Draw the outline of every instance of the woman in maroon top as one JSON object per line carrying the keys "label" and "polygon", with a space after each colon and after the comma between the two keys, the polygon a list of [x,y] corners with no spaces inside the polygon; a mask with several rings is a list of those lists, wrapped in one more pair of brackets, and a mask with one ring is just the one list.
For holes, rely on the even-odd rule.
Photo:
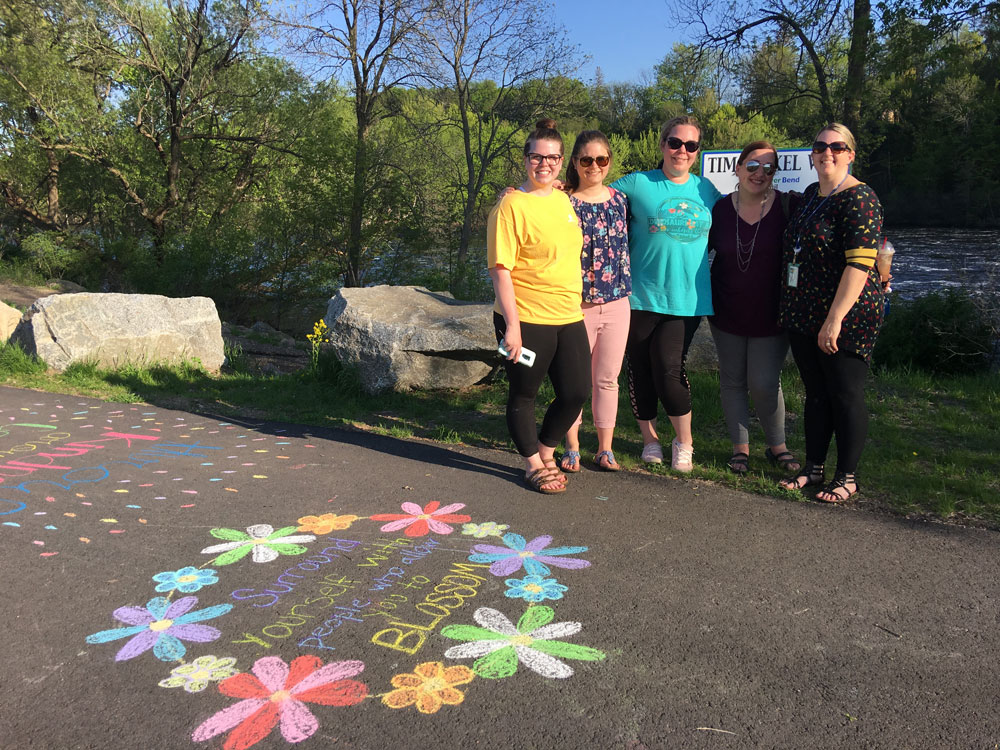
{"label": "woman in maroon top", "polygon": [[784,403],[780,380],[780,372],[789,348],[787,334],[777,325],[783,245],[788,198],[772,188],[773,176],[778,166],[776,149],[768,141],[755,141],[745,147],[738,158],[735,171],[738,178],[737,190],[715,204],[708,246],[716,252],[711,267],[712,297],[715,314],[710,319],[711,331],[718,352],[722,406],[733,447],[728,466],[736,474],[746,474],[749,469],[749,395],[752,399],[768,445],[764,453],[768,461],[788,471],[796,471],[801,467],[785,444]]}

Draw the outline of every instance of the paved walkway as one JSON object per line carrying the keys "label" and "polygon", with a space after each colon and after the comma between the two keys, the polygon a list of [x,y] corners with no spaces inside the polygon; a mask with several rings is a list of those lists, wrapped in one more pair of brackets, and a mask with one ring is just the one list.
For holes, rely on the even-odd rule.
{"label": "paved walkway", "polygon": [[514,455],[289,425],[238,422],[160,408],[1,388],[0,398],[0,561],[3,567],[2,748],[286,748],[470,748],[995,748],[1000,739],[998,540],[996,532],[915,524],[846,509],[757,497],[697,482],[634,474],[580,473],[566,494],[548,499],[523,489]]}

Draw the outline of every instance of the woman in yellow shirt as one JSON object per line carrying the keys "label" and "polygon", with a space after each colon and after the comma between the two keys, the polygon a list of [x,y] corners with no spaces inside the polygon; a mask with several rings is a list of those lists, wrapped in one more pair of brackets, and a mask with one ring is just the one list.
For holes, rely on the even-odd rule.
{"label": "woman in yellow shirt", "polygon": [[[590,390],[590,350],[580,305],[582,292],[581,251],[583,239],[577,216],[566,194],[552,188],[563,164],[563,141],[552,120],[541,120],[524,145],[526,180],[518,189],[504,196],[490,214],[488,226],[488,266],[495,293],[494,320],[498,342],[504,341],[508,354],[505,364],[509,385],[506,418],[511,437],[524,461],[526,483],[544,495],[565,492],[567,478],[556,466],[553,452],[581,410]],[[555,397],[546,411],[540,432],[535,423],[535,399],[546,373],[552,381]],[[518,363],[523,347],[536,352],[532,367]]]}

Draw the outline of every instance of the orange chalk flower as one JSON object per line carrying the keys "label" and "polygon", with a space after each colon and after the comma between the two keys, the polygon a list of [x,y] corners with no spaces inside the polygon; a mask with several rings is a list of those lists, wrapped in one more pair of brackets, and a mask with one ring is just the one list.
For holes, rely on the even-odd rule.
{"label": "orange chalk flower", "polygon": [[417,708],[421,713],[428,714],[436,713],[444,705],[459,705],[464,699],[464,694],[454,686],[469,683],[475,677],[473,670],[461,665],[445,668],[442,662],[425,662],[417,666],[413,673],[398,674],[392,678],[391,683],[396,689],[383,696],[382,701],[388,707],[398,709],[416,704]]}
{"label": "orange chalk flower", "polygon": [[318,535],[327,534],[334,530],[344,530],[350,527],[353,522],[360,518],[355,515],[343,515],[339,516],[332,513],[328,513],[319,516],[311,515],[303,517],[298,519],[298,531],[308,531]]}

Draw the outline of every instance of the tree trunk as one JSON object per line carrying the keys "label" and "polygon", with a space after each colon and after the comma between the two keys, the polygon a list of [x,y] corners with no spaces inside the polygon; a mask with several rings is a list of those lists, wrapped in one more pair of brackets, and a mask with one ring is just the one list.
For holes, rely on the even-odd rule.
{"label": "tree trunk", "polygon": [[54,149],[50,148],[45,149],[48,165],[46,178],[47,186],[47,218],[53,225],[62,226],[59,193],[59,177],[60,165]]}
{"label": "tree trunk", "polygon": [[861,119],[861,104],[865,88],[866,60],[872,27],[871,20],[871,0],[854,0],[851,40],[848,56],[848,63],[845,92],[843,116],[844,123],[858,138]]}
{"label": "tree trunk", "polygon": [[367,136],[369,125],[359,120],[355,149],[353,182],[347,254],[347,266],[345,270],[344,285],[348,287],[359,287],[362,283],[362,260],[363,240],[362,233],[367,157]]}

